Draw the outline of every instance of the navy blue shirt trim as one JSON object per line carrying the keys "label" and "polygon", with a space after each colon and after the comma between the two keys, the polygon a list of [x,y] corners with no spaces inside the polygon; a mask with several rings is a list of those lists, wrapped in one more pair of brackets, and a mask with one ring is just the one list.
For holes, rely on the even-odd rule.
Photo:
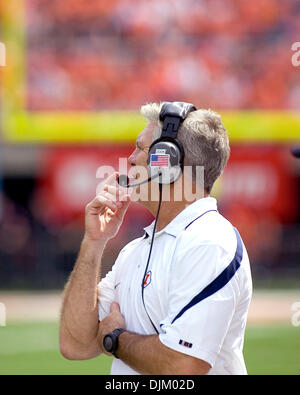
{"label": "navy blue shirt trim", "polygon": [[210,212],[218,212],[217,210],[213,209],[211,210],[209,210],[203,213],[199,216],[197,217],[186,226],[184,230],[185,230],[193,223],[200,218],[206,214]]}
{"label": "navy blue shirt trim", "polygon": [[234,228],[237,240],[237,247],[236,252],[234,258],[231,262],[218,277],[214,280],[197,295],[181,310],[173,320],[172,324],[179,318],[189,309],[203,300],[222,289],[231,279],[239,268],[243,257],[243,247],[241,238],[236,228]]}

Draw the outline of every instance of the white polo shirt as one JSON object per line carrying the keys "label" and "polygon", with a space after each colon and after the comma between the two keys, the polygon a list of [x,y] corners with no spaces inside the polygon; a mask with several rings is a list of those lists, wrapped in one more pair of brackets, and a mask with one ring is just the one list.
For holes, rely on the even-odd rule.
{"label": "white polo shirt", "polygon": [[[114,300],[119,303],[121,312],[125,320],[127,330],[144,335],[159,333],[159,339],[167,347],[206,361],[212,366],[208,374],[247,374],[242,353],[247,314],[252,294],[252,283],[248,256],[244,245],[232,225],[217,210],[217,202],[213,197],[201,198],[188,206],[181,212],[162,230],[156,233],[144,288],[144,304],[142,298],[142,282],[149,252],[152,232],[154,222],[145,229],[145,236],[135,239],[122,249],[112,269],[98,285],[99,294],[98,299],[99,321],[109,313],[110,305]],[[110,374],[139,374],[119,359],[114,359]]]}

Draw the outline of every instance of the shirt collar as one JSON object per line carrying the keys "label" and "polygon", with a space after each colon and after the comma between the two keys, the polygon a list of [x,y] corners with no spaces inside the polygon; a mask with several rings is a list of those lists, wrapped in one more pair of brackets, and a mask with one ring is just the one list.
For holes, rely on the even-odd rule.
{"label": "shirt collar", "polygon": [[[211,197],[205,197],[197,200],[193,203],[189,205],[183,210],[163,229],[155,234],[155,238],[159,236],[164,233],[177,237],[181,231],[182,231],[194,220],[206,212],[212,210],[217,210],[217,202],[215,198]],[[147,235],[152,236],[152,233],[155,220],[150,225],[144,228]]]}

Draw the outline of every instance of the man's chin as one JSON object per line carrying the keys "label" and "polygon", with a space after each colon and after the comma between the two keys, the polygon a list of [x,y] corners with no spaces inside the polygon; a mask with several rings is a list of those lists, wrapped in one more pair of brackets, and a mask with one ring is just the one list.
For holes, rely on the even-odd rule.
{"label": "man's chin", "polygon": [[[145,183],[136,187],[133,187],[129,188],[130,193],[131,197],[131,201],[138,203],[146,207],[147,207],[152,204],[155,199],[155,197],[153,200],[153,196],[156,196],[156,201],[158,201],[159,193],[158,188],[158,184],[153,185],[150,181],[150,183]],[[133,185],[138,183],[142,181],[140,177],[138,179],[134,178],[130,178],[130,185]]]}

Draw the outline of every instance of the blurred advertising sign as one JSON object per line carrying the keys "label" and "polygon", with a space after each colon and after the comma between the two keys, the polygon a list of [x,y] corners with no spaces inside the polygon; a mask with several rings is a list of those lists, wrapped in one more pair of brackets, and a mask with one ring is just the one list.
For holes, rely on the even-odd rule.
{"label": "blurred advertising sign", "polygon": [[[296,176],[293,170],[293,160],[287,148],[280,146],[265,147],[260,145],[256,146],[233,145],[230,159],[223,175],[214,188],[213,195],[219,200],[219,204],[224,213],[236,213],[241,209],[245,209],[253,214],[259,215],[272,214],[278,221],[283,222],[293,221],[297,213],[298,201]],[[119,158],[127,158],[133,150],[132,145],[103,145],[98,147],[48,148],[44,156],[44,162],[41,166],[40,179],[38,185],[36,199],[36,207],[42,206],[47,207],[48,213],[52,219],[57,218],[62,222],[75,215],[82,214],[85,206],[95,195],[97,186],[101,180],[96,178],[98,166],[110,166],[117,171],[122,171],[119,167]]]}
{"label": "blurred advertising sign", "polygon": [[226,207],[234,207],[238,206],[245,207],[258,214],[271,213],[281,222],[288,222],[293,220],[297,216],[298,200],[297,180],[293,163],[294,163],[288,148],[284,146],[265,146],[233,145],[230,159],[227,167],[216,189],[222,203]]}

